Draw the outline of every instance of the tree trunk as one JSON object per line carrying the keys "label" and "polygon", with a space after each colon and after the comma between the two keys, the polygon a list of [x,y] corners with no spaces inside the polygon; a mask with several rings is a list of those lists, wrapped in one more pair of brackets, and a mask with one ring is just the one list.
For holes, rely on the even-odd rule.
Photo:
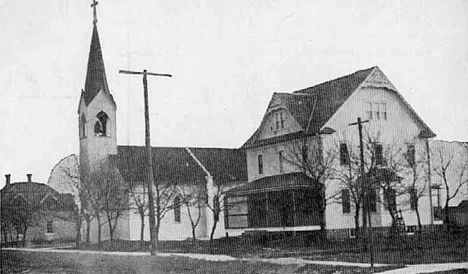
{"label": "tree trunk", "polygon": [[144,212],[142,213],[140,212],[141,225],[140,230],[140,242],[141,248],[144,248],[144,233],[145,221],[144,223],[145,219]]}
{"label": "tree trunk", "polygon": [[6,244],[8,240],[7,239],[7,233],[6,228],[3,232],[4,239],[4,243]]}
{"label": "tree trunk", "polygon": [[88,217],[86,220],[86,243],[89,244],[90,242],[90,229],[91,221]]}
{"label": "tree trunk", "polygon": [[195,244],[196,241],[196,225],[195,227],[192,223],[192,239]]}
{"label": "tree trunk", "polygon": [[210,234],[210,252],[213,252],[214,234],[217,226],[218,220],[219,222],[218,218],[214,218],[213,226]]}
{"label": "tree trunk", "polygon": [[361,233],[359,223],[359,219],[360,209],[358,204],[356,207],[356,209],[354,217],[355,228],[356,236],[357,238],[361,238]]}
{"label": "tree trunk", "polygon": [[[108,219],[109,233],[110,237],[110,241],[113,242],[114,232],[115,226],[112,225],[112,218],[110,217],[106,218]],[[117,220],[114,221],[117,222]]]}
{"label": "tree trunk", "polygon": [[102,242],[101,237],[101,222],[99,214],[96,215],[96,216],[98,224],[97,223],[98,227],[98,248],[101,249]]}
{"label": "tree trunk", "polygon": [[422,226],[420,214],[418,204],[416,201],[416,205],[415,209],[417,217],[418,225],[418,233],[421,234],[422,232]]}
{"label": "tree trunk", "polygon": [[326,235],[326,227],[325,214],[325,210],[323,209],[319,209],[319,216],[320,234],[320,240],[321,244],[323,244],[325,243],[327,238]]}
{"label": "tree trunk", "polygon": [[444,225],[446,226],[446,230],[449,231],[451,230],[450,218],[449,213],[450,213],[449,210],[449,206],[448,199],[445,204],[444,213]]}
{"label": "tree trunk", "polygon": [[26,239],[28,227],[27,225],[24,225],[23,236],[22,243],[23,247],[26,247]]}
{"label": "tree trunk", "polygon": [[75,238],[76,244],[76,248],[78,249],[80,248],[81,236],[81,232],[82,220],[80,214],[77,214],[76,223],[76,240]]}

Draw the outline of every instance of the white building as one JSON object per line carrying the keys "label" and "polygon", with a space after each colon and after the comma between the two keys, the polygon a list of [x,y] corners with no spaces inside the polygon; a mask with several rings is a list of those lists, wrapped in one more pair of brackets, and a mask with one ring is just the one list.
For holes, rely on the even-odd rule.
{"label": "white building", "polygon": [[[360,117],[368,122],[363,125],[365,137],[373,138],[372,148],[366,152],[366,157],[374,156],[373,161],[366,160],[368,174],[390,169],[386,154],[393,151],[404,152],[398,155],[410,155],[413,162],[421,163],[421,171],[417,185],[420,191],[418,206],[420,214],[420,221],[424,225],[441,223],[433,217],[431,206],[436,206],[429,196],[430,183],[427,179],[427,143],[436,135],[414,111],[378,67],[374,67],[292,93],[274,93],[259,127],[248,141],[239,149],[201,148],[177,148],[159,147],[152,150],[156,181],[160,183],[177,182],[179,192],[189,191],[195,185],[200,185],[207,195],[208,205],[213,207],[218,185],[222,185],[224,198],[220,200],[222,211],[215,237],[236,236],[248,231],[318,231],[322,221],[330,236],[345,237],[354,236],[356,206],[351,201],[351,195],[346,186],[335,176],[329,176],[323,181],[327,205],[324,214],[320,215],[320,191],[312,188],[313,180],[303,168],[303,162],[312,159],[326,159],[332,152],[336,152],[332,162],[335,174],[347,169],[347,158],[358,151],[359,141],[357,126],[349,126]],[[97,28],[94,23],[85,85],[78,108],[79,121],[81,178],[85,177],[85,172],[92,172],[100,168],[101,161],[108,161],[116,167],[124,181],[137,186],[141,192],[146,181],[145,147],[119,146],[116,137],[116,116],[117,106],[108,87]],[[159,238],[163,240],[181,240],[192,237],[188,208],[176,205],[179,199],[175,194],[169,202],[175,205],[161,222]],[[119,219],[114,238],[140,240],[140,217],[135,209],[131,209]],[[376,187],[372,199],[371,218],[373,227],[388,228],[393,222],[385,203],[384,190]],[[393,211],[401,210],[406,226],[413,229],[418,223],[411,196],[396,187],[400,195],[394,195],[396,207]],[[191,209],[201,216],[196,232],[198,238],[208,238],[214,221],[210,208],[203,204],[200,210],[195,205]],[[412,180],[406,169],[390,170],[398,186],[408,185]],[[149,239],[149,221],[145,218],[145,240]],[[108,232],[103,225],[103,239],[108,239]],[[94,226],[91,239],[96,240],[96,230]]]}

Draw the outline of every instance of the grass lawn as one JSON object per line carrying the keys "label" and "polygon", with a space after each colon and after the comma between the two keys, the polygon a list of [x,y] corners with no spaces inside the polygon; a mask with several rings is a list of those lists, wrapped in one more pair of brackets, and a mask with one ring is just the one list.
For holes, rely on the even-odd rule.
{"label": "grass lawn", "polygon": [[[357,262],[369,263],[369,254],[362,252],[361,243],[355,239],[339,242],[330,242],[324,246],[308,242],[298,237],[287,237],[259,243],[240,238],[219,239],[215,241],[213,246],[210,250],[209,242],[203,241],[191,242],[193,241],[161,242],[158,249],[162,252],[191,253],[203,253],[224,254],[236,257],[247,258],[255,257],[262,258],[291,257],[298,257],[313,260]],[[459,235],[435,234],[424,236],[421,241],[415,236],[408,236],[396,239],[391,241],[385,238],[375,239],[375,262],[400,265],[405,264],[441,263],[454,262],[463,262],[468,260],[468,245],[464,245],[464,238]],[[142,249],[139,242],[115,241],[114,243],[106,242],[102,243],[102,250],[111,251],[149,251],[147,243]],[[97,250],[97,245],[83,245],[83,249]]]}
{"label": "grass lawn", "polygon": [[[41,273],[54,274],[83,274],[94,273],[98,274],[143,273],[155,273],[162,274],[171,273],[175,274],[182,273],[201,273],[205,274],[216,273],[248,273],[252,274],[257,273],[263,274],[286,273],[300,273],[304,274],[311,273],[321,274],[336,273],[346,274],[351,273],[370,273],[369,269],[353,267],[341,267],[314,265],[309,265],[302,267],[291,265],[284,266],[273,264],[257,262],[234,261],[228,262],[214,262],[177,257],[124,256],[53,253],[49,253],[14,251],[0,251],[1,273],[20,273],[37,274]],[[379,268],[378,271],[386,270],[389,268]]]}

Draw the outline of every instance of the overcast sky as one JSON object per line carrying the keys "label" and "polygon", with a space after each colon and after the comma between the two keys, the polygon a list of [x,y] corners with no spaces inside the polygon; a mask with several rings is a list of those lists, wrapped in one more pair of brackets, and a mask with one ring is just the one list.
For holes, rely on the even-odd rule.
{"label": "overcast sky", "polygon": [[[109,85],[118,107],[118,144],[144,145],[144,124],[142,83],[140,77],[117,74],[119,69],[143,70],[173,74],[174,78],[153,78],[149,79],[152,135],[152,144],[158,146],[187,146],[240,147],[258,126],[273,92],[290,92],[377,65],[429,126],[444,140],[468,140],[468,117],[466,109],[468,98],[468,0],[438,1],[355,1],[211,0],[199,1],[175,0],[165,1],[143,0],[98,0],[98,26]],[[0,0],[0,174],[12,173],[12,181],[24,181],[27,173],[32,173],[35,181],[46,182],[52,168],[60,159],[78,151],[78,121],[77,110],[80,92],[84,85],[92,28],[91,0]],[[0,178],[0,188],[5,183]]]}

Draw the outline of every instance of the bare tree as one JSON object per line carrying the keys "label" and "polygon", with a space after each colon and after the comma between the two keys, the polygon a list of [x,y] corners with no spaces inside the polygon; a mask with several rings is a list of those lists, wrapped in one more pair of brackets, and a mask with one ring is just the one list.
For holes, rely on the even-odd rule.
{"label": "bare tree", "polygon": [[[360,176],[360,163],[359,154],[356,149],[348,143],[342,143],[343,147],[343,151],[340,156],[340,163],[342,166],[342,168],[337,168],[336,177],[344,187],[345,190],[346,188],[349,192],[349,197],[351,205],[354,209],[354,220],[356,235],[359,239],[363,234],[361,232],[359,219],[361,215],[361,208],[363,204],[364,197],[363,196],[363,185],[358,179]],[[342,202],[344,197],[340,197]]]}
{"label": "bare tree", "polygon": [[206,190],[204,186],[199,184],[193,184],[195,185],[186,186],[182,188],[181,193],[182,202],[187,210],[188,215],[190,222],[193,242],[197,241],[196,240],[196,229],[200,223],[201,217],[202,205],[206,195]]}
{"label": "bare tree", "polygon": [[[450,214],[450,209],[449,204],[451,200],[455,198],[463,187],[468,184],[468,160],[467,154],[463,152],[456,152],[443,144],[438,147],[433,147],[432,156],[431,158],[434,159],[433,169],[435,173],[442,181],[445,192],[444,220],[444,224],[449,231],[451,229]],[[458,159],[461,162],[456,163]],[[459,159],[455,158],[459,157]]]}
{"label": "bare tree", "polygon": [[[102,240],[102,225],[107,224],[109,228],[110,240],[113,241],[114,237],[114,233],[119,219],[128,209],[128,204],[129,200],[127,188],[117,168],[113,166],[107,161],[100,161],[98,167],[89,173],[84,174],[89,174],[83,181],[83,190],[96,219],[98,223],[98,244],[100,247]],[[101,220],[103,216],[106,220]]]}
{"label": "bare tree", "polygon": [[79,248],[82,236],[81,234],[83,219],[86,223],[86,232],[85,239],[88,244],[90,241],[90,230],[91,222],[94,217],[93,211],[89,204],[87,196],[86,196],[88,192],[85,190],[86,182],[82,182],[80,175],[80,165],[76,155],[73,154],[64,158],[53,168],[48,181],[48,185],[49,185],[60,193],[71,193],[75,198],[76,207],[74,213],[76,224],[76,247]]}
{"label": "bare tree", "polygon": [[427,178],[426,168],[427,170],[426,154],[422,153],[416,154],[414,146],[410,146],[406,153],[402,153],[405,160],[405,165],[406,169],[404,173],[405,177],[409,179],[403,185],[403,191],[409,198],[409,204],[411,209],[415,210],[417,218],[418,224],[418,231],[420,234],[422,230],[422,226],[419,208],[419,201],[426,191],[426,186],[425,181]]}
{"label": "bare tree", "polygon": [[165,216],[168,212],[181,205],[179,200],[179,203],[174,203],[176,197],[180,196],[179,195],[178,182],[156,182],[154,190],[155,204],[155,211],[156,225],[155,230],[156,242],[160,241],[159,240],[159,233],[162,221]]}
{"label": "bare tree", "polygon": [[140,242],[142,248],[144,245],[144,237],[145,219],[146,213],[148,209],[148,205],[146,199],[147,193],[146,184],[137,184],[129,181],[128,183],[127,181],[129,193],[131,201],[131,207],[134,207],[139,215],[141,224],[140,229]]}
{"label": "bare tree", "polygon": [[327,197],[327,188],[330,181],[336,177],[335,161],[338,153],[332,149],[325,151],[324,152],[319,138],[305,139],[295,141],[285,150],[284,160],[296,169],[299,170],[305,174],[311,179],[310,188],[313,193],[318,193],[319,198],[317,200],[320,230],[320,238],[322,241],[326,240],[326,231],[325,212],[327,204],[334,202],[339,195],[339,193],[334,193]]}

